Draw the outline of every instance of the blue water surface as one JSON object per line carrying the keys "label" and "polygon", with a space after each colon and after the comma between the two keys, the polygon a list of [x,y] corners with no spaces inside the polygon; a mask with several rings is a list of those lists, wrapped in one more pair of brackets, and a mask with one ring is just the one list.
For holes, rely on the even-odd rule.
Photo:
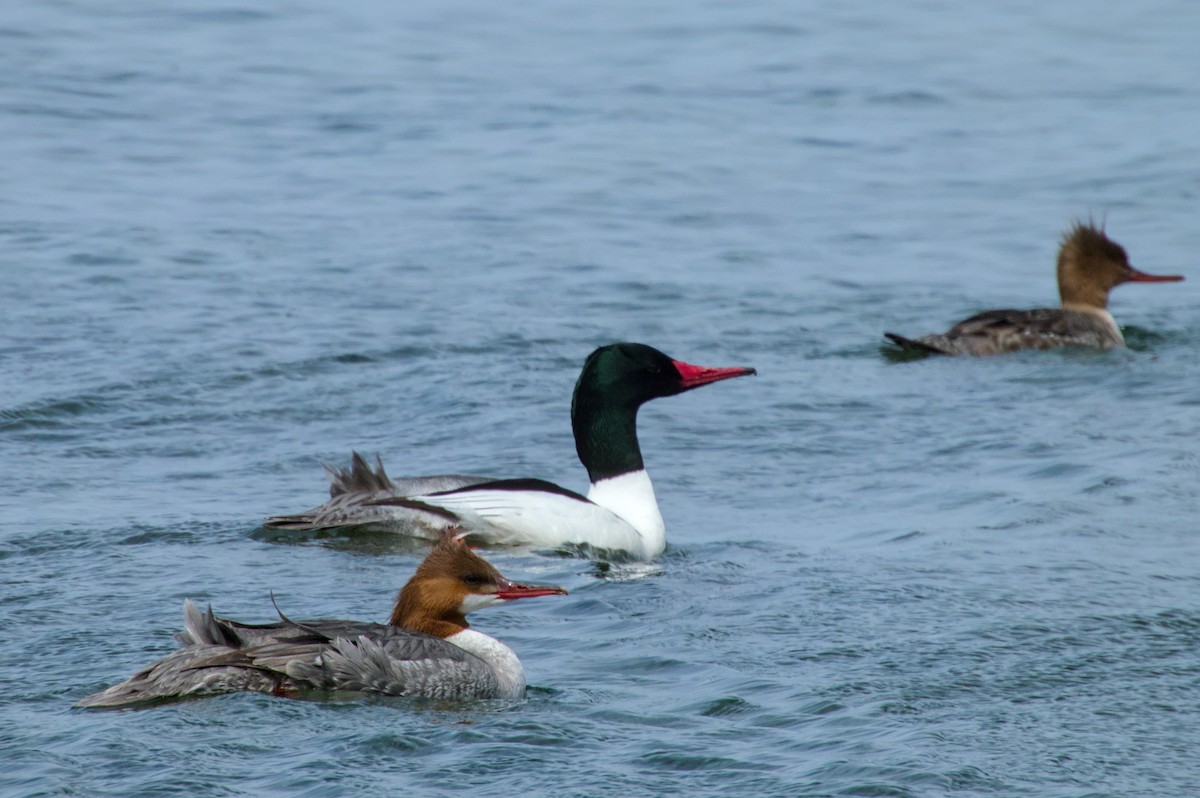
{"label": "blue water surface", "polygon": [[[18,796],[445,796],[1179,796],[1200,794],[1200,539],[1197,535],[1200,413],[1200,225],[1200,5],[1182,0],[1142,3],[685,3],[177,2],[56,0],[11,4],[0,16],[0,748],[0,794]],[[320,462],[345,463],[352,448],[382,455],[392,474],[459,472],[541,477],[585,489],[569,431],[569,396],[584,356],[609,340],[642,340],[690,363],[756,366],[761,374],[646,406],[639,431],[669,531],[669,550],[653,564],[610,563],[521,549],[488,553],[510,577],[565,584],[572,592],[472,616],[519,652],[533,687],[523,703],[449,705],[387,700],[294,701],[240,694],[137,711],[85,712],[71,705],[171,650],[185,596],[246,622],[272,620],[271,590],[287,614],[382,620],[423,549],[387,534],[274,535],[259,528],[262,516],[312,507],[326,492]],[[881,332],[929,333],[983,308],[1054,304],[1054,251],[1070,222],[1092,215],[1146,271],[1187,274],[1188,283],[1119,287],[1111,302],[1130,349],[904,362],[885,353]]]}

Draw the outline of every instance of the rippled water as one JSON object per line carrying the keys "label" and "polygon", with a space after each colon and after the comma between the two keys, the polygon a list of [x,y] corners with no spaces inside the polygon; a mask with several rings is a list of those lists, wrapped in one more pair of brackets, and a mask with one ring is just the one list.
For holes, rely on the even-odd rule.
{"label": "rippled water", "polygon": [[[1197,199],[1200,194],[1200,6],[1182,1],[1109,8],[1067,3],[950,4],[380,4],[26,3],[0,18],[0,366],[0,602],[0,793],[15,795],[566,795],[1179,796],[1200,793],[1200,543],[1197,539]],[[584,355],[609,340],[641,340],[694,363],[756,366],[761,374],[646,406],[640,429],[672,543],[656,564],[608,564],[521,550],[490,555],[510,575],[565,584],[572,594],[479,614],[476,624],[518,650],[533,686],[524,703],[449,706],[398,701],[297,702],[244,694],[132,712],[82,713],[71,704],[169,651],[188,595],[242,620],[270,620],[269,589],[289,615],[381,619],[422,552],[385,535],[278,536],[258,528],[262,515],[311,507],[325,491],[319,463],[378,450],[394,474],[457,471],[537,476],[584,488],[567,421],[570,392]],[[1119,288],[1111,309],[1128,331],[1129,351],[901,362],[882,351],[880,332],[926,333],[982,308],[1052,304],[1055,241],[1074,217],[1101,216],[1141,269],[1189,275],[1185,284]]]}

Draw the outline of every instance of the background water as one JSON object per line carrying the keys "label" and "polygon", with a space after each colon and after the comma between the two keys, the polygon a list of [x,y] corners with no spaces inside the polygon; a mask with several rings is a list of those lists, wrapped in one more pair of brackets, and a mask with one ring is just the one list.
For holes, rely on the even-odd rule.
{"label": "background water", "polygon": [[[1200,540],[1196,537],[1200,243],[1200,5],[1190,2],[828,3],[233,3],[58,0],[9,4],[0,17],[0,562],[0,792],[6,795],[528,795],[1180,796],[1200,793]],[[422,552],[382,534],[279,538],[258,529],[261,516],[313,506],[326,490],[319,463],[379,451],[394,474],[458,471],[537,476],[584,488],[567,418],[580,362],[596,344],[640,340],[694,363],[757,366],[761,375],[646,406],[640,429],[672,543],[657,564],[612,566],[522,550],[493,553],[504,572],[567,585],[572,595],[481,613],[476,624],[518,650],[533,687],[525,703],[442,707],[394,701],[295,702],[244,694],[135,712],[83,713],[70,705],[170,650],[187,595],[245,621],[271,620],[270,588],[290,615],[381,619]],[[1053,304],[1056,241],[1071,220],[1096,214],[1142,269],[1189,275],[1182,285],[1122,287],[1113,298],[1131,350],[896,362],[881,352],[881,331],[928,332],[985,307]]]}

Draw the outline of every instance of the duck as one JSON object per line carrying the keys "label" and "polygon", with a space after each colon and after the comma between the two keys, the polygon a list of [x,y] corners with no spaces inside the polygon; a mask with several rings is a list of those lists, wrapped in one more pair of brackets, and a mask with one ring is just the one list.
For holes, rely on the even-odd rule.
{"label": "duck", "polygon": [[564,587],[513,583],[473,550],[460,537],[448,532],[437,542],[399,592],[388,624],[328,619],[294,622],[279,612],[278,623],[248,624],[215,616],[210,606],[203,612],[188,598],[183,605],[184,630],[175,637],[182,647],[137,672],[130,679],[79,700],[77,708],[122,708],[243,691],[286,697],[311,696],[337,691],[450,700],[520,699],[527,689],[523,668],[516,654],[499,640],[470,628],[465,616],[474,611],[520,599],[568,594]]}
{"label": "duck", "polygon": [[728,379],[757,374],[751,367],[704,367],[677,360],[646,344],[625,342],[598,347],[586,359],[574,390],[570,412],[577,455],[590,479],[586,495],[537,478],[491,478],[463,475],[390,479],[377,455],[374,469],[355,451],[348,469],[326,467],[331,484],[328,502],[301,513],[268,517],[263,525],[269,529],[314,530],[363,525],[418,537],[435,537],[448,528],[466,529],[470,542],[479,545],[521,545],[539,548],[586,547],[641,560],[654,559],[666,549],[665,526],[641,452],[636,427],[638,410],[646,401],[679,394]]}
{"label": "duck", "polygon": [[1126,250],[1092,222],[1077,222],[1064,234],[1058,254],[1057,273],[1061,307],[1026,310],[991,310],[977,314],[959,322],[946,332],[911,338],[888,332],[884,336],[903,349],[928,354],[985,356],[1032,349],[1043,350],[1067,347],[1117,348],[1125,346],[1125,340],[1108,307],[1109,292],[1115,287],[1129,282],[1146,283],[1179,282],[1185,277],[1177,275],[1160,276],[1140,271],[1131,265]]}

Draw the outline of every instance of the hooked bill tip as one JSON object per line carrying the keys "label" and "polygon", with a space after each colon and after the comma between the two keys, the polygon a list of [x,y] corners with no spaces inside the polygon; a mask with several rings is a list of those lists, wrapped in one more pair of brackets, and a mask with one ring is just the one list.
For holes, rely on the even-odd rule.
{"label": "hooked bill tip", "polygon": [[698,366],[675,360],[673,364],[680,375],[682,383],[685,388],[692,388],[731,378],[756,375],[758,371],[751,367],[712,367]]}

